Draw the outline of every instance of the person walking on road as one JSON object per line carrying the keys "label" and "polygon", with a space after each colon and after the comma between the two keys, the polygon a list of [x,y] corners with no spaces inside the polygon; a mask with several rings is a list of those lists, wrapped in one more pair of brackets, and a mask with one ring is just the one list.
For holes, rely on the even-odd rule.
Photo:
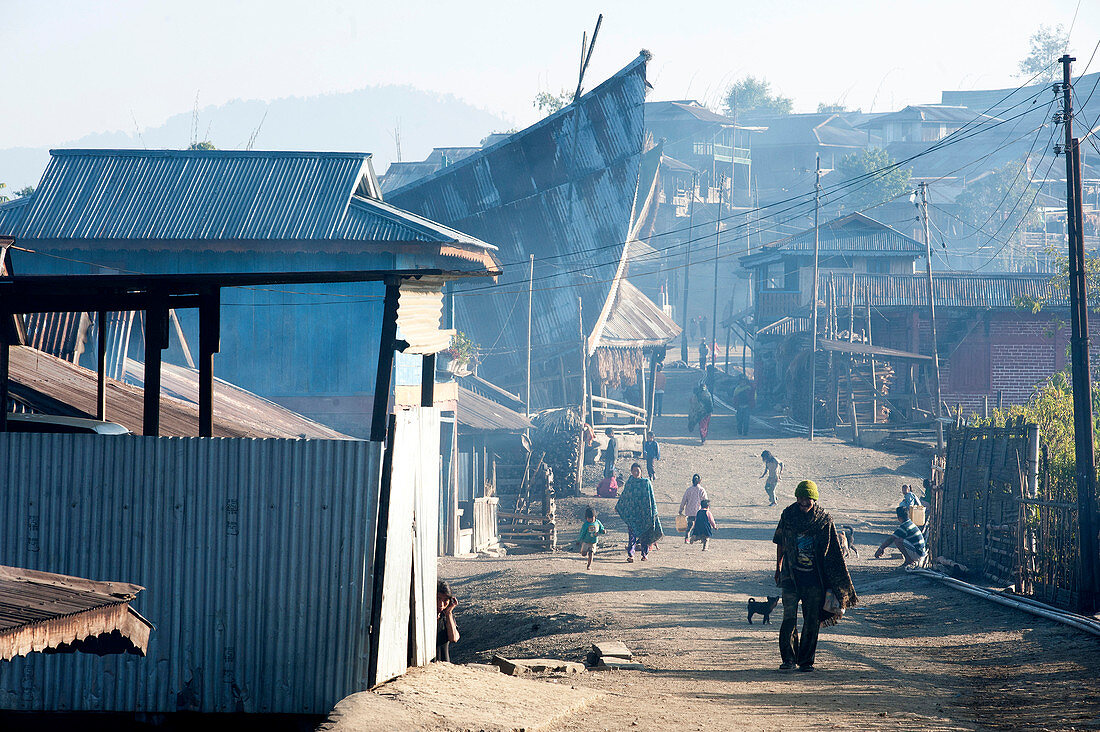
{"label": "person walking on road", "polygon": [[688,423],[688,430],[692,431],[698,426],[701,444],[705,443],[709,428],[710,417],[713,410],[713,398],[704,380],[695,387],[689,404]]}
{"label": "person walking on road", "polygon": [[763,478],[767,475],[764,487],[769,499],[769,506],[773,506],[777,505],[775,498],[775,490],[782,475],[783,464],[767,450],[765,450],[760,454],[764,464],[764,472],[758,477]]}
{"label": "person walking on road", "polygon": [[748,436],[751,413],[755,406],[755,389],[750,379],[743,375],[733,394],[733,405],[736,410],[737,433],[741,436]]}
{"label": "person walking on road", "polygon": [[627,481],[616,504],[616,512],[624,522],[628,528],[627,562],[632,562],[636,549],[640,550],[641,560],[646,561],[651,545],[655,544],[663,535],[651,481],[642,477],[640,464],[634,463],[631,467],[631,476]]}
{"label": "person walking on road", "polygon": [[[773,538],[777,548],[774,582],[780,587],[783,606],[783,619],[779,635],[781,661],[780,670],[813,671],[820,626],[833,626],[842,618],[846,609],[856,604],[858,600],[842,554],[837,531],[830,517],[818,503],[819,493],[816,484],[809,479],[799,483],[795,491],[796,502],[784,509]],[[798,606],[801,602],[803,621],[801,636],[797,629]]]}
{"label": "person walking on road", "polygon": [[688,543],[694,521],[703,501],[708,499],[707,491],[703,488],[700,475],[694,473],[691,486],[685,490],[679,508],[679,515],[686,516],[687,527],[685,531],[685,543]]}
{"label": "person walking on road", "polygon": [[700,370],[706,370],[707,362],[710,354],[705,336],[704,335],[699,344],[699,366]]}
{"label": "person walking on road", "polygon": [[663,401],[666,384],[666,376],[663,370],[663,364],[657,364],[654,380],[654,416],[663,416]]}

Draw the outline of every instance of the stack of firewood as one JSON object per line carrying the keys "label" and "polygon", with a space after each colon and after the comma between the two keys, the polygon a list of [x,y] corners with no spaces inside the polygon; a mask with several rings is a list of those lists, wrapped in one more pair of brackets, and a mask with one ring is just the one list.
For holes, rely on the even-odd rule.
{"label": "stack of firewood", "polygon": [[532,418],[535,428],[531,435],[533,450],[536,454],[542,451],[544,460],[553,470],[555,491],[564,496],[579,495],[579,485],[577,472],[580,460],[582,425],[577,411],[571,408],[560,408],[543,411]]}

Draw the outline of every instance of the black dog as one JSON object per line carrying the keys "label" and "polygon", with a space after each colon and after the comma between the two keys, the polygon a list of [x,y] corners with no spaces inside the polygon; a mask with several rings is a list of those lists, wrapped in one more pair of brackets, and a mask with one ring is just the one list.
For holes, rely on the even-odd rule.
{"label": "black dog", "polygon": [[770,624],[770,614],[780,599],[779,595],[774,597],[767,597],[765,601],[759,601],[750,598],[748,601],[748,622],[752,625],[752,619],[754,614],[761,614],[763,617],[762,624]]}

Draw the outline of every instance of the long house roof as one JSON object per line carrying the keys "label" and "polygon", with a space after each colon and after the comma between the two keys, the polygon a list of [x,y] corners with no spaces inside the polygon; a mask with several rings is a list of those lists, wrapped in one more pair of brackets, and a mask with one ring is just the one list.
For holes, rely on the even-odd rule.
{"label": "long house roof", "polygon": [[495,293],[457,293],[455,325],[481,343],[496,344],[485,360],[488,374],[521,374],[526,344],[526,308],[515,305],[520,294],[527,295],[528,255],[536,255],[534,298],[534,361],[554,359],[578,348],[578,295],[583,301],[584,331],[594,333],[616,291],[625,244],[629,239],[638,199],[649,192],[656,164],[647,183],[639,186],[645,135],[643,110],[647,56],[643,54],[609,79],[568,106],[537,123],[413,183],[387,193],[387,199],[399,206],[473,234],[500,247],[501,259],[509,264]]}
{"label": "long house roof", "polygon": [[[819,256],[923,256],[925,249],[923,244],[893,228],[863,214],[855,212],[823,224],[818,229]],[[811,256],[814,249],[814,229],[811,228],[762,247],[760,251],[740,258],[742,265],[749,268],[777,261],[784,255]]]}
{"label": "long house roof", "polygon": [[310,248],[339,243],[344,249],[361,250],[398,245],[434,245],[448,248],[449,256],[491,265],[494,247],[472,236],[384,203],[368,152],[288,152],[196,150],[52,150],[50,162],[33,194],[0,206],[0,236],[12,237],[29,246],[42,241],[140,243],[142,247],[183,247],[189,242],[230,242],[255,249],[287,247]]}

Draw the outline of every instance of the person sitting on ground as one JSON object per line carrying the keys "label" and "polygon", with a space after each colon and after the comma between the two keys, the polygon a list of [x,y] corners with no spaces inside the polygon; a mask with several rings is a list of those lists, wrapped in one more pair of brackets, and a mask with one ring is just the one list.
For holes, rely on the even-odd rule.
{"label": "person sitting on ground", "polygon": [[580,554],[587,558],[586,570],[591,568],[594,557],[594,551],[598,542],[598,536],[606,533],[602,524],[597,518],[596,511],[591,507],[587,507],[585,514],[585,520],[581,527],[578,537],[578,541],[580,545]]}
{"label": "person sitting on ground", "polygon": [[910,568],[917,567],[927,557],[927,545],[924,535],[920,530],[909,518],[907,506],[899,506],[896,510],[897,517],[900,525],[891,535],[886,538],[875,553],[875,559],[882,558],[887,547],[894,546],[901,550],[905,561],[902,568]]}
{"label": "person sitting on ground", "polygon": [[458,603],[457,598],[453,595],[447,582],[440,579],[437,584],[437,651],[436,660],[450,663],[449,649],[450,644],[459,640],[460,636],[453,614]]}
{"label": "person sitting on ground", "polygon": [[660,449],[652,431],[647,431],[645,439],[642,444],[642,454],[646,464],[648,477],[651,481],[655,480],[655,464],[660,458]]}
{"label": "person sitting on ground", "polygon": [[901,486],[902,498],[899,504],[899,507],[921,506],[922,504],[920,499],[910,485],[905,484]]}
{"label": "person sitting on ground", "polygon": [[[775,582],[780,587],[783,606],[783,620],[779,634],[781,661],[780,670],[813,671],[819,628],[836,624],[843,616],[845,609],[859,603],[842,554],[837,531],[830,517],[818,503],[819,493],[816,484],[810,480],[802,480],[795,490],[796,502],[783,510],[772,541],[777,545]],[[797,630],[798,603],[802,603],[803,623],[801,638]]]}
{"label": "person sitting on ground", "polygon": [[694,544],[697,540],[702,542],[702,550],[706,551],[709,540],[712,536],[713,532],[716,528],[716,524],[710,509],[710,501],[704,498],[700,503],[700,509],[696,514],[694,521],[692,525],[690,543]]}
{"label": "person sitting on ground", "polygon": [[701,477],[695,473],[692,477],[692,485],[684,492],[679,509],[679,515],[686,515],[687,525],[685,532],[684,542],[688,544],[691,534],[693,523],[703,501],[708,498],[707,494],[701,483]]}
{"label": "person sitting on ground", "polygon": [[604,455],[604,477],[613,475],[618,451],[618,442],[611,428],[607,428],[605,432],[608,438],[608,443]]}
{"label": "person sitting on ground", "polygon": [[603,478],[597,487],[596,493],[598,497],[611,498],[616,498],[621,484],[614,475],[608,475]]}

